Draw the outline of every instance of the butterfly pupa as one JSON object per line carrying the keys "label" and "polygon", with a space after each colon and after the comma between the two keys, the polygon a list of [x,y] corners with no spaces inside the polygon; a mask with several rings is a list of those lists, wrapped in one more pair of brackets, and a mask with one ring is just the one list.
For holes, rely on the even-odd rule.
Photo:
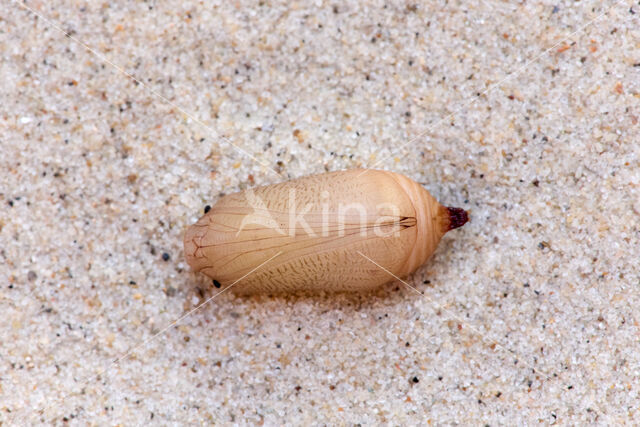
{"label": "butterfly pupa", "polygon": [[309,176],[286,182],[254,188],[221,197],[196,223],[188,228],[184,237],[184,250],[187,262],[196,271],[208,275],[217,287],[229,287],[238,294],[369,290],[394,280],[394,276],[402,278],[412,273],[430,258],[445,232],[463,226],[468,219],[466,210],[441,206],[420,184],[400,174],[379,170],[354,169]]}

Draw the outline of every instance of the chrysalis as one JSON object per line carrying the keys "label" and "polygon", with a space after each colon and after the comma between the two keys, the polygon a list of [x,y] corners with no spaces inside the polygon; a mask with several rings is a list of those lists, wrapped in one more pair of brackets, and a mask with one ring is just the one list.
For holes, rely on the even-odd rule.
{"label": "chrysalis", "polygon": [[300,291],[359,291],[373,288],[393,280],[393,276],[404,277],[413,272],[429,258],[446,232],[464,225],[468,219],[466,210],[442,206],[419,184],[397,173],[375,170],[355,169],[311,176],[278,184],[254,188],[221,197],[197,223],[187,229],[184,239],[185,256],[190,267],[212,278],[217,287],[232,286],[232,291],[241,294],[264,293],[282,293]]}

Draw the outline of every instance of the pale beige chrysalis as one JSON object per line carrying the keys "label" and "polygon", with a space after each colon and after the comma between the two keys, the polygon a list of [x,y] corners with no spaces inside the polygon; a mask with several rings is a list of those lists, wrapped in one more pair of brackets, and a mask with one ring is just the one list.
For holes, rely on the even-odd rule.
{"label": "pale beige chrysalis", "polygon": [[[443,207],[419,184],[399,174],[386,171],[355,169],[311,176],[283,183],[255,188],[224,196],[195,224],[187,229],[184,239],[185,257],[192,268],[209,276],[217,287],[233,285],[231,290],[240,294],[306,291],[354,291],[371,289],[393,280],[392,276],[368,260],[366,256],[398,277],[404,277],[413,272],[429,258],[445,233],[466,223],[468,214],[462,209]],[[272,260],[252,272],[257,266],[275,256]]]}

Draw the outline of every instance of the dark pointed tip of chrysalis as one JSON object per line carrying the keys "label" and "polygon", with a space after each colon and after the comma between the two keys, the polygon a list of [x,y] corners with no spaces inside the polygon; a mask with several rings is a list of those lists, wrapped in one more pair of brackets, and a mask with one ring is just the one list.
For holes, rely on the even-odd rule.
{"label": "dark pointed tip of chrysalis", "polygon": [[446,207],[449,217],[449,225],[448,230],[455,229],[461,227],[468,222],[469,218],[468,219],[468,214],[464,209],[460,208],[450,207]]}

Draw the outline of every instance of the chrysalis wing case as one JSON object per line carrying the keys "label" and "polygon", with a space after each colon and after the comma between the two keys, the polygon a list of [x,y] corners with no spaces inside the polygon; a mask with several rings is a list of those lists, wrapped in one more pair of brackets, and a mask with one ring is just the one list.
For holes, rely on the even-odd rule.
{"label": "chrysalis wing case", "polygon": [[305,291],[357,291],[370,289],[394,280],[390,274],[374,264],[371,259],[398,277],[403,277],[413,272],[429,258],[446,232],[467,223],[467,214],[463,209],[443,207],[419,184],[397,173],[374,170],[355,169],[310,176],[283,183],[255,188],[224,196],[195,224],[187,229],[184,239],[185,256],[190,266],[215,280],[216,285],[231,286],[234,292],[242,294]]}

